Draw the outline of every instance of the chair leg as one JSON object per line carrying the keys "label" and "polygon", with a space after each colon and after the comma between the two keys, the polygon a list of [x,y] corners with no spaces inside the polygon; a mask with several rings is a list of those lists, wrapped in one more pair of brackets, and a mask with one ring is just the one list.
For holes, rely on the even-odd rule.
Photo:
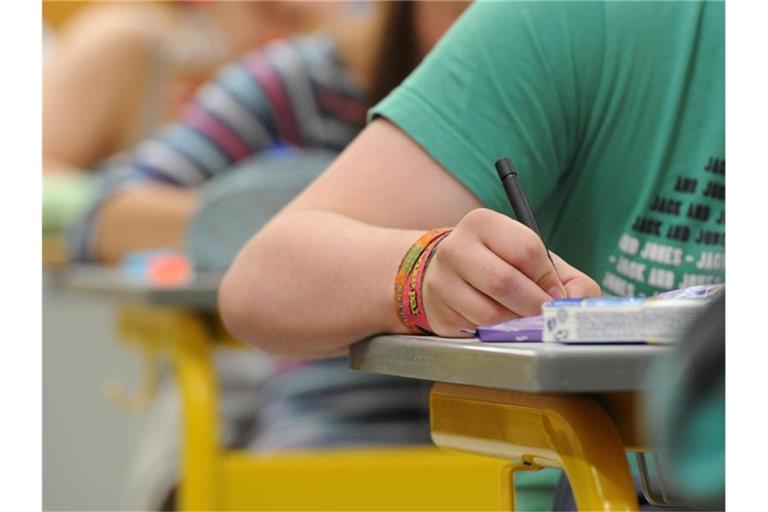
{"label": "chair leg", "polygon": [[220,451],[217,400],[217,389],[211,359],[210,332],[203,320],[194,312],[154,306],[126,306],[121,309],[119,327],[124,337],[153,352],[161,352],[170,357],[180,392],[182,404],[182,441],[181,480],[178,492],[178,502],[181,510],[210,510],[223,508],[217,503],[217,490],[216,481]]}
{"label": "chair leg", "polygon": [[181,394],[183,414],[183,425],[182,476],[180,491],[180,510],[211,510],[220,509],[221,505],[216,503],[216,465],[219,451],[217,402],[216,387],[211,358],[211,349],[206,330],[201,320],[190,313],[180,313],[177,318],[178,323],[172,358]]}

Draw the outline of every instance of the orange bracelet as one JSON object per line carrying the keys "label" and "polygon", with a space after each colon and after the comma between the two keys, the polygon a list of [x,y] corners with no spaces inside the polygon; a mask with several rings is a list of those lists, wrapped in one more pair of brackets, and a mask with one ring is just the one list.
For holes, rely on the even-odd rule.
{"label": "orange bracelet", "polygon": [[449,234],[452,228],[437,228],[424,233],[410,248],[402,259],[395,277],[394,292],[395,309],[401,321],[411,333],[418,334],[429,332],[426,316],[423,315],[423,306],[421,300],[421,278],[434,248],[439,241]]}

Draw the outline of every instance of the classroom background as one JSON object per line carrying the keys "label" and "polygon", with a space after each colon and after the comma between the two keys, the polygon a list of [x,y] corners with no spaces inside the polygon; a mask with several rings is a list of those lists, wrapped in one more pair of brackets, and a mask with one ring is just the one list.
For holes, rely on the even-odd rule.
{"label": "classroom background", "polygon": [[[153,481],[164,481],[178,472],[178,395],[172,386],[158,390],[153,379],[170,380],[168,362],[147,362],[142,350],[126,344],[116,329],[122,300],[70,286],[64,276],[69,258],[65,231],[84,206],[95,184],[84,170],[137,143],[156,127],[177,117],[200,86],[210,79],[222,65],[277,38],[310,32],[337,15],[340,5],[331,3],[281,5],[273,11],[276,2],[184,2],[42,1],[43,62],[47,93],[44,110],[45,168],[65,168],[62,173],[47,173],[44,185],[43,268],[43,506],[45,510],[108,510],[143,509],[159,499]],[[83,123],[71,133],[73,115]],[[91,77],[87,91],[77,90]],[[151,410],[167,408],[166,413],[152,414]],[[260,366],[256,356],[250,368]],[[152,76],[149,81],[135,70]],[[349,10],[367,8],[362,4]]]}
{"label": "classroom background", "polygon": [[[331,162],[363,125],[367,104],[342,77],[348,72],[336,57],[307,64],[309,80],[315,71],[331,84],[316,99],[333,119],[332,135],[322,134],[297,153],[289,140],[250,152],[234,142],[218,115],[226,111],[237,128],[252,126],[226,93],[257,77],[264,57],[258,49],[279,48],[267,57],[278,70],[286,51],[276,42],[329,30],[366,65],[365,31],[380,21],[397,44],[375,56],[382,69],[371,73],[372,96],[379,101],[409,73],[469,2],[431,2],[429,30],[402,29],[416,18],[410,2],[396,2],[383,9],[380,2],[228,2],[183,0],[167,2],[43,1],[43,509],[49,510],[287,509],[386,509],[496,509],[516,502],[500,477],[506,464],[501,460],[443,451],[431,445],[429,432],[412,428],[414,416],[425,426],[429,384],[410,379],[404,420],[383,428],[355,431],[383,445],[416,439],[422,444],[393,450],[301,455],[297,458],[260,459],[255,453],[277,454],[280,444],[342,446],[341,434],[322,431],[320,441],[296,426],[259,432],[255,411],[278,416],[297,404],[262,407],[287,384],[269,379],[274,365],[292,366],[256,349],[245,349],[226,332],[216,314],[216,292],[221,276],[245,240]],[[95,243],[97,198],[139,183],[135,170],[202,193],[170,197],[163,221],[148,208],[134,223],[116,224]],[[487,349],[476,362],[490,369],[480,398],[465,389],[443,388],[447,420],[472,417],[465,404],[493,395],[494,350]],[[710,504],[724,501],[724,446],[716,445],[704,454],[722,465],[689,475]],[[608,500],[608,509],[637,499],[629,473],[621,467],[621,484],[603,495],[599,488],[613,478],[574,487],[577,500]],[[610,392],[641,384],[639,376],[656,347],[632,347],[620,377],[602,381]],[[523,509],[550,509],[551,490],[563,482],[559,471],[544,469],[517,506]],[[391,339],[380,347],[409,362],[435,355],[428,346],[414,349]],[[191,168],[198,166],[212,176],[225,167],[260,170],[265,176],[242,175],[208,183]],[[602,405],[619,419],[637,404],[635,396],[610,396]],[[327,48],[314,39],[296,39],[297,57],[323,59]],[[371,399],[349,392],[332,404],[343,411],[365,411]],[[375,340],[350,358],[358,369],[369,370],[377,364],[365,358],[379,349]],[[286,87],[282,112],[306,108],[294,85]],[[383,387],[375,401],[398,397],[397,382],[365,374]],[[645,499],[672,508],[679,503],[651,485]],[[309,426],[322,412],[322,405],[291,411]],[[578,433],[595,442],[608,428],[596,421]],[[318,365],[318,380],[339,371],[339,361]],[[636,432],[628,428],[612,446],[619,454]],[[457,378],[462,372],[446,365],[432,380]],[[190,127],[205,133],[207,140],[188,145]],[[600,365],[572,369],[573,383]],[[559,412],[573,410],[557,397],[547,406]],[[580,400],[576,418],[593,411],[593,404]],[[459,435],[448,426],[443,441],[450,448]],[[718,408],[704,423],[720,425],[724,412]],[[711,339],[713,353],[724,358],[722,339]],[[462,369],[472,346],[451,362]],[[520,381],[514,385],[534,389],[544,381]],[[126,153],[138,164],[123,174]],[[304,131],[306,119],[297,115],[295,130]],[[263,207],[248,218],[255,197]],[[477,417],[494,418],[495,411],[479,411]],[[526,461],[522,469],[537,469],[536,462]],[[360,481],[340,488],[339,480]],[[719,333],[723,319],[709,329]],[[571,393],[564,385],[551,392]],[[647,462],[631,462],[633,471]],[[510,422],[521,421],[510,409]],[[338,387],[356,385],[341,379]],[[709,369],[720,379],[718,366]],[[187,157],[196,165],[180,164]]]}

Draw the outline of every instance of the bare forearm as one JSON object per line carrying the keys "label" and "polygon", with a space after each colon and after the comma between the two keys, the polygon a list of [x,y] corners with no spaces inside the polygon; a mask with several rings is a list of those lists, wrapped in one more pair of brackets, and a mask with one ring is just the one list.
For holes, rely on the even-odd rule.
{"label": "bare forearm", "polygon": [[405,332],[393,309],[393,279],[400,260],[409,247],[419,236],[419,231],[388,229],[368,225],[332,212],[310,210],[288,212],[280,215],[247,244],[227,274],[220,291],[220,301],[225,323],[235,336],[269,351],[282,354],[321,357],[342,352],[353,342],[379,332]]}
{"label": "bare forearm", "polygon": [[197,207],[198,200],[196,191],[156,185],[152,185],[122,192],[107,202],[100,213],[96,227],[95,242],[97,257],[101,262],[115,262],[128,252],[159,247],[179,248],[183,246],[186,227],[189,219]]}
{"label": "bare forearm", "polygon": [[148,107],[150,89],[155,86],[156,74],[152,72],[161,39],[155,26],[158,15],[153,7],[104,5],[86,10],[69,24],[59,36],[43,71],[42,141],[44,158],[62,164],[58,166],[45,166],[46,173],[59,168],[89,170],[98,162],[127,147],[144,127],[142,123]]}

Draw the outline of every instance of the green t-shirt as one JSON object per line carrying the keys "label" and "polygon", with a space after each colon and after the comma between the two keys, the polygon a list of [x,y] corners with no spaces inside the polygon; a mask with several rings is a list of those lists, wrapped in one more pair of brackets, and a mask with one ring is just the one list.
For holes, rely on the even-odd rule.
{"label": "green t-shirt", "polygon": [[393,121],[477,196],[486,207],[512,215],[493,165],[500,156],[510,156],[516,166],[543,234],[551,249],[595,279],[607,294],[643,296],[670,289],[724,281],[725,130],[724,115],[724,2],[483,2],[471,6],[417,70],[371,112]]}
{"label": "green t-shirt", "polygon": [[[642,296],[669,289],[724,281],[725,130],[724,115],[724,3],[718,2],[485,2],[472,5],[422,64],[400,87],[373,109],[371,115],[381,115],[393,121],[492,210],[513,214],[493,166],[496,159],[507,155],[515,162],[542,232],[550,247],[572,264],[591,275],[608,294]],[[523,474],[519,476],[518,507],[527,510],[550,507],[553,472]]]}

